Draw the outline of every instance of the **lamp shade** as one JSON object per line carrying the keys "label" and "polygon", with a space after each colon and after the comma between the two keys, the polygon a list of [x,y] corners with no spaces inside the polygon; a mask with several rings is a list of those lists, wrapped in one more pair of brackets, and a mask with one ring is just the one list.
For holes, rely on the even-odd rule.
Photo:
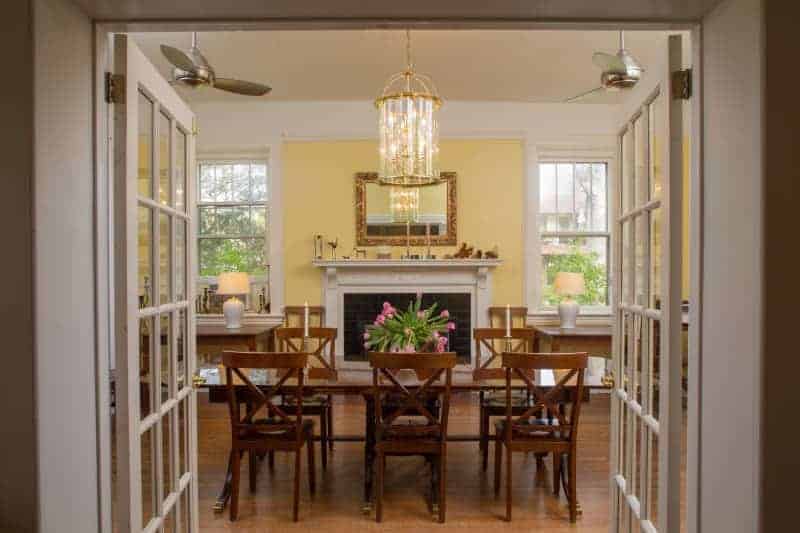
{"label": "lamp shade", "polygon": [[583,273],[558,272],[555,277],[554,284],[554,292],[559,295],[570,296],[579,295],[585,293],[585,283]]}
{"label": "lamp shade", "polygon": [[224,273],[220,273],[218,277],[218,285],[217,294],[222,295],[240,295],[249,293],[250,289],[249,276],[247,273],[239,272],[228,272]]}

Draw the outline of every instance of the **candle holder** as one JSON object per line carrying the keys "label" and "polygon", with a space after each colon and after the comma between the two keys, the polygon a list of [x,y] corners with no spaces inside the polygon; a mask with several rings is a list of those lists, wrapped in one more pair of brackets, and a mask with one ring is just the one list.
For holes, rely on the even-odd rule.
{"label": "candle holder", "polygon": [[513,338],[509,335],[506,335],[504,339],[505,348],[504,351],[507,352],[512,352],[513,350],[513,346],[512,342]]}

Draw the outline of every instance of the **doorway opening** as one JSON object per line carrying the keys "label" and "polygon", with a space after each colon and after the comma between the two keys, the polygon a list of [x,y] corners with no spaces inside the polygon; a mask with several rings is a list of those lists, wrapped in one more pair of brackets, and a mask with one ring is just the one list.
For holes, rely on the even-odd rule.
{"label": "doorway opening", "polygon": [[[458,174],[458,244],[436,247],[438,256],[456,255],[462,241],[483,251],[496,248],[503,263],[492,272],[492,305],[524,307],[526,326],[558,326],[556,276],[560,272],[580,273],[584,280],[578,326],[608,329],[607,348],[595,347],[588,373],[595,387],[585,408],[578,455],[579,528],[664,530],[668,513],[678,512],[681,526],[686,526],[686,417],[691,404],[688,355],[691,99],[672,112],[670,68],[692,66],[689,32],[641,30],[625,32],[625,46],[645,70],[633,89],[592,91],[604,71],[591,61],[594,52],[616,53],[620,42],[618,30],[412,30],[415,68],[433,77],[444,100],[439,120],[441,168]],[[126,38],[160,79],[156,95],[142,88],[126,95],[141,101],[136,141],[138,185],[127,200],[137,207],[136,226],[126,234],[136,259],[127,257],[131,283],[139,333],[126,345],[128,366],[120,368],[120,352],[107,362],[118,383],[122,371],[138,375],[137,388],[127,387],[126,410],[109,409],[109,428],[119,428],[118,416],[130,417],[128,441],[141,443],[133,457],[117,458],[113,512],[136,515],[137,528],[192,531],[235,526],[214,509],[225,486],[230,428],[223,396],[206,386],[221,374],[220,352],[239,343],[251,350],[275,349],[270,338],[227,340],[201,333],[223,325],[219,275],[232,270],[250,275],[243,296],[245,325],[264,332],[285,323],[284,307],[324,304],[324,271],[312,264],[315,235],[337,243],[341,254],[357,261],[359,252],[353,203],[355,174],[376,171],[378,161],[377,116],[372,103],[388,76],[404,65],[403,29],[336,30],[200,31],[194,42],[218,75],[270,85],[268,96],[245,96],[211,87],[188,88],[161,49],[161,44],[189,52],[193,42],[190,32],[130,32]],[[301,513],[308,527],[361,519],[362,443],[337,441],[312,509]],[[481,475],[476,444],[452,444],[449,510],[454,520],[495,521],[489,479]],[[289,465],[278,456],[273,475],[261,468],[254,491],[241,490],[241,527],[278,526],[289,516]],[[565,519],[564,496],[557,500],[543,487],[551,482],[538,462],[515,457],[531,482],[520,488],[519,501],[532,502],[514,520],[561,524]],[[358,397],[333,398],[336,430],[341,437],[362,432],[366,413]],[[425,475],[418,462],[408,461],[396,472],[398,516],[412,516],[418,505],[410,488]],[[677,405],[680,443],[663,441],[657,406]],[[478,432],[477,396],[469,393],[455,400],[463,415],[458,432]],[[366,363],[351,363],[339,348],[340,379],[364,377]],[[678,329],[661,325],[676,305],[687,314]],[[682,38],[682,54],[669,65],[670,35]],[[344,330],[329,307],[319,324]],[[367,212],[378,225],[391,213]],[[679,507],[664,493],[677,490],[682,498]],[[675,188],[680,174],[679,197],[658,196]],[[434,205],[427,221],[446,214]],[[683,154],[677,171],[669,152]],[[101,70],[117,71],[118,56]],[[117,171],[115,188],[126,183]],[[186,105],[186,119],[174,109]],[[424,513],[412,519],[427,524]]]}

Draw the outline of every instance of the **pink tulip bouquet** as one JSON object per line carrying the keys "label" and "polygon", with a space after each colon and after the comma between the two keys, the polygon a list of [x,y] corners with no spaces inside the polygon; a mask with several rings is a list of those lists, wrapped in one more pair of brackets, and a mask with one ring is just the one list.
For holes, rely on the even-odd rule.
{"label": "pink tulip bouquet", "polygon": [[447,309],[437,313],[437,303],[426,309],[421,309],[421,298],[410,303],[406,311],[399,311],[388,302],[384,302],[382,311],[376,318],[373,324],[369,326],[364,334],[364,345],[368,350],[403,352],[445,352],[448,342],[447,333],[455,329],[455,323],[449,320],[450,315]]}

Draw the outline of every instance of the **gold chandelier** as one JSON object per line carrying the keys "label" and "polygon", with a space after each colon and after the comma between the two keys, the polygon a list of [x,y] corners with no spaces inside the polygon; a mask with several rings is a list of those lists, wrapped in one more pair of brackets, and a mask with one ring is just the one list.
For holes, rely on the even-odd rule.
{"label": "gold chandelier", "polygon": [[407,223],[416,222],[419,214],[419,202],[420,190],[416,187],[391,187],[389,191],[390,205],[390,210],[392,222],[402,222]]}
{"label": "gold chandelier", "polygon": [[405,70],[392,76],[375,102],[379,115],[379,148],[380,160],[378,180],[381,184],[399,187],[416,187],[440,183],[440,175],[438,163],[438,127],[437,112],[443,103],[430,77],[414,72],[411,51],[410,31],[406,30],[406,45],[407,65]]}

